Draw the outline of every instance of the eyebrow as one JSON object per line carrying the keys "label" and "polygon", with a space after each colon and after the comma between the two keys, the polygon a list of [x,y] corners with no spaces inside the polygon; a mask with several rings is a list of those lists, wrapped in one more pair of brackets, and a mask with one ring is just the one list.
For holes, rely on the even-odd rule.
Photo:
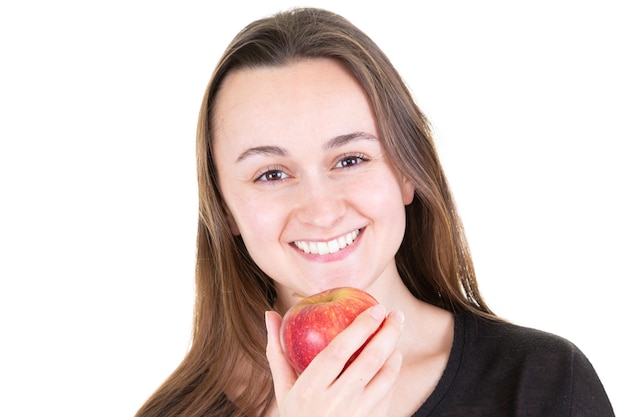
{"label": "eyebrow", "polygon": [[[362,140],[378,141],[377,137],[369,133],[363,132],[353,132],[351,133],[334,137],[324,144],[323,150],[327,151],[335,149],[353,141]],[[236,163],[254,155],[272,156],[286,156],[289,154],[287,150],[278,146],[270,146],[266,145],[264,146],[252,147],[247,149],[238,156]]]}
{"label": "eyebrow", "polygon": [[323,148],[326,151],[334,149],[342,146],[348,143],[359,140],[363,140],[378,141],[377,137],[371,134],[364,132],[353,132],[348,134],[338,136],[333,138],[326,143]]}
{"label": "eyebrow", "polygon": [[246,150],[240,154],[236,161],[239,162],[251,156],[256,155],[268,155],[285,156],[289,153],[284,149],[277,146],[259,146],[257,147],[253,147]]}

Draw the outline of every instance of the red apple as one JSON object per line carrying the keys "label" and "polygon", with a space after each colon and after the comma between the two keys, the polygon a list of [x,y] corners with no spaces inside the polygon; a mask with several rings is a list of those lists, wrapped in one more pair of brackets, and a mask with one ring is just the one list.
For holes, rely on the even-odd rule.
{"label": "red apple", "polygon": [[[333,338],[350,324],[361,312],[379,303],[370,294],[359,289],[348,287],[341,287],[324,291],[302,299],[288,310],[283,318],[280,331],[281,344],[289,362],[297,373],[301,374],[315,356],[328,345]],[[357,356],[362,347],[351,357],[346,366]]]}

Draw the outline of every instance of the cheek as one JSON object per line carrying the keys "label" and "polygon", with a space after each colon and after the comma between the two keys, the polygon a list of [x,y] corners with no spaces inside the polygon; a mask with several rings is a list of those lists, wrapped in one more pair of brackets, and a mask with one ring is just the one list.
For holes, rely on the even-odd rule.
{"label": "cheek", "polygon": [[281,260],[284,249],[281,244],[281,237],[285,222],[284,220],[285,216],[275,204],[269,204],[263,201],[248,199],[250,200],[240,202],[238,206],[238,210],[235,218],[244,244],[251,258],[258,267],[271,277],[277,276],[281,276],[280,271]]}
{"label": "cheek", "polygon": [[365,201],[371,210],[376,210],[379,216],[385,217],[388,216],[397,216],[399,213],[404,214],[404,207],[407,200],[407,192],[403,182],[399,182],[398,178],[389,170],[381,170],[374,175],[370,175],[361,183],[359,195],[360,194],[366,197],[361,200]]}
{"label": "cheek", "polygon": [[256,246],[261,246],[267,242],[276,239],[275,235],[279,229],[280,220],[283,216],[280,210],[280,205],[271,203],[258,198],[242,198],[236,198],[234,202],[233,218],[245,244],[250,250]]}

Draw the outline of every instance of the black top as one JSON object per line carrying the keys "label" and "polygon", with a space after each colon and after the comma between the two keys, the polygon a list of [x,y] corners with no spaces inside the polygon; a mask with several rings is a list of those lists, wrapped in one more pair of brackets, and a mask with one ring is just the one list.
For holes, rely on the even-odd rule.
{"label": "black top", "polygon": [[594,369],[583,353],[571,342],[552,334],[503,322],[496,322],[465,314],[455,316],[454,339],[449,361],[440,381],[431,395],[413,417],[465,417],[500,416],[555,417],[559,416],[582,417],[610,417],[615,415],[605,391]]}

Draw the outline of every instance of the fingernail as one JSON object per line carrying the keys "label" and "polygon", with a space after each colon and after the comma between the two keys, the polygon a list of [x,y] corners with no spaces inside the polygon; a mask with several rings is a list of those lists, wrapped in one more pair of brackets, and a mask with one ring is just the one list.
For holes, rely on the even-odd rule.
{"label": "fingernail", "polygon": [[371,308],[370,308],[369,312],[371,316],[375,318],[377,320],[381,320],[385,318],[385,307],[380,304],[379,304],[375,306]]}
{"label": "fingernail", "polygon": [[391,316],[395,319],[403,326],[405,321],[405,317],[404,315],[401,311],[397,310],[391,313]]}

